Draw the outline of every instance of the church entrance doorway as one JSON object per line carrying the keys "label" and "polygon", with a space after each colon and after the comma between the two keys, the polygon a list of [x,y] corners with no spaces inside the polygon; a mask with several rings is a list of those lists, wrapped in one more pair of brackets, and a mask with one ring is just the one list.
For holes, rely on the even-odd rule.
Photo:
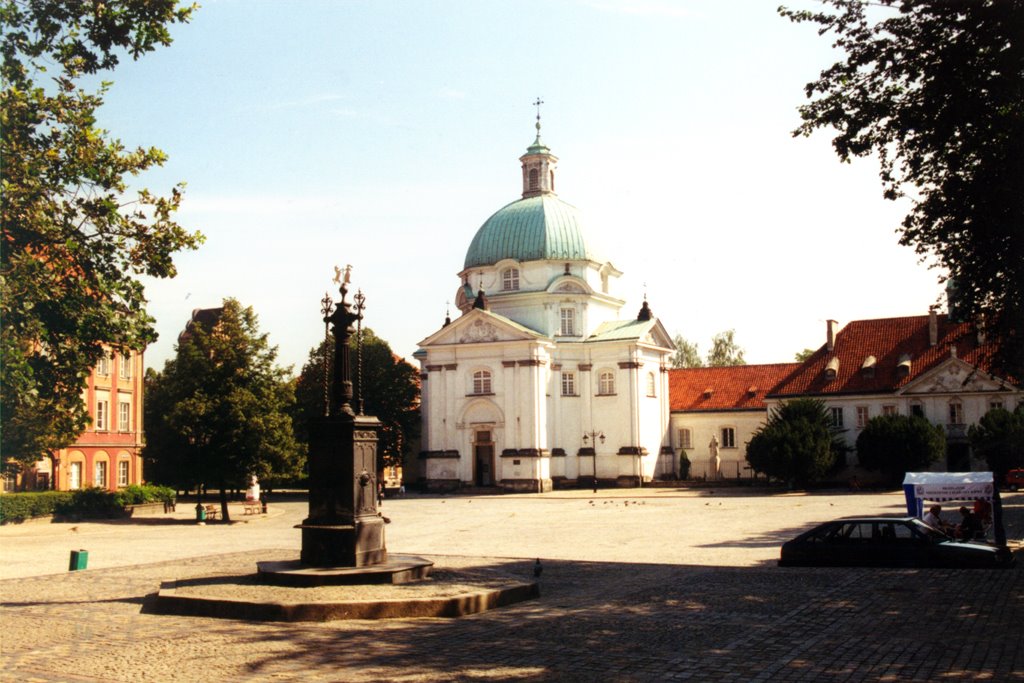
{"label": "church entrance doorway", "polygon": [[494,444],[490,430],[481,430],[475,432],[473,448],[474,456],[474,481],[477,486],[495,486],[494,471]]}

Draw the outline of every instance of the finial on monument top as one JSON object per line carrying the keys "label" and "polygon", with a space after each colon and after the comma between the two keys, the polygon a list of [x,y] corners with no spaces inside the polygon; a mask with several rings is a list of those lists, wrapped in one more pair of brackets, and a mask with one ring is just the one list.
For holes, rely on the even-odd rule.
{"label": "finial on monument top", "polygon": [[549,149],[541,140],[541,118],[540,107],[545,103],[539,96],[532,104],[537,107],[536,121],[535,125],[536,131],[536,136],[534,141],[527,150],[529,154],[550,153]]}

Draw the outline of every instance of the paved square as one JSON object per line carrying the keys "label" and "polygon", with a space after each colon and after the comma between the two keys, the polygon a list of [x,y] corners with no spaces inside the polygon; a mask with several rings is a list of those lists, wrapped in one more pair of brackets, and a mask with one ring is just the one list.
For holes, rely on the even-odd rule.
{"label": "paved square", "polygon": [[[779,543],[816,522],[849,514],[900,514],[904,502],[900,493],[759,494],[745,490],[636,489],[490,497],[412,497],[384,502],[390,551],[428,555],[438,561],[498,565],[529,578],[534,558],[542,557],[541,599],[458,620],[353,621],[318,624],[258,623],[155,615],[146,610],[161,579],[219,573],[252,573],[256,560],[298,551],[300,534],[293,527],[306,513],[303,502],[272,502],[269,516],[230,525],[195,525],[188,513],[125,523],[31,524],[0,527],[0,589],[2,629],[0,660],[4,680],[55,681],[672,680],[855,681],[1024,680],[1024,570],[928,570],[777,568]],[[1005,496],[1009,538],[1024,539],[1024,493]],[[89,549],[89,570],[66,572],[70,549]]]}

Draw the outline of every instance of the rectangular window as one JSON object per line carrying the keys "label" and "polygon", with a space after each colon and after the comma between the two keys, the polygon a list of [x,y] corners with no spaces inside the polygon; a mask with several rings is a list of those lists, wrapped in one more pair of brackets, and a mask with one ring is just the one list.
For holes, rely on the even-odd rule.
{"label": "rectangular window", "polygon": [[97,398],[96,403],[96,410],[94,428],[97,431],[107,431],[109,428],[109,410],[109,400]]}
{"label": "rectangular window", "polygon": [[882,410],[882,414],[885,416],[895,416],[898,414],[896,405],[890,405],[883,405]]}
{"label": "rectangular window", "polygon": [[722,448],[735,448],[735,432],[734,428],[727,427],[721,429],[722,440],[721,438]]}
{"label": "rectangular window", "polygon": [[949,423],[955,425],[964,425],[963,414],[963,407],[961,403],[957,402],[949,403]]}
{"label": "rectangular window", "polygon": [[118,429],[121,432],[129,432],[131,429],[131,407],[129,402],[125,401],[119,402]]}
{"label": "rectangular window", "polygon": [[129,462],[126,460],[122,460],[118,462],[118,487],[124,487],[129,485]]}
{"label": "rectangular window", "polygon": [[503,273],[503,290],[507,291],[518,290],[519,288],[519,271],[515,268],[508,268]]}
{"label": "rectangular window", "polygon": [[93,485],[97,487],[104,488],[107,486],[107,463],[104,461],[99,461],[94,464],[94,478]]}
{"label": "rectangular window", "polygon": [[131,354],[129,353],[120,357],[119,364],[119,375],[120,379],[130,380],[132,375],[131,360]]}
{"label": "rectangular window", "polygon": [[988,406],[988,410],[1003,409],[1003,404],[1002,400],[990,400]]}
{"label": "rectangular window", "polygon": [[867,424],[870,418],[869,413],[869,406],[856,406],[856,420],[858,429],[863,429]]}
{"label": "rectangular window", "polygon": [[110,355],[106,354],[99,359],[96,368],[96,374],[100,376],[110,376],[110,366],[111,360]]}
{"label": "rectangular window", "polygon": [[691,430],[687,428],[679,429],[679,447],[683,449],[692,449],[692,434]]}
{"label": "rectangular window", "polygon": [[575,382],[575,373],[571,372],[563,372],[561,375],[561,392],[563,396],[577,396]]}
{"label": "rectangular window", "polygon": [[599,395],[611,395],[615,393],[615,387],[614,374],[611,372],[601,372],[599,378]]}
{"label": "rectangular window", "polygon": [[473,376],[473,394],[492,394],[491,377],[491,373],[488,371],[476,371]]}
{"label": "rectangular window", "polygon": [[68,485],[70,490],[77,490],[81,488],[82,476],[82,462],[72,462],[69,466],[69,470]]}
{"label": "rectangular window", "polygon": [[831,415],[832,428],[841,428],[844,426],[843,413],[843,407],[833,407],[830,409]]}
{"label": "rectangular window", "polygon": [[563,336],[575,336],[575,310],[570,308],[563,308],[560,312],[561,319],[560,334]]}
{"label": "rectangular window", "polygon": [[911,405],[911,415],[917,417],[925,417],[924,409],[922,404],[918,403]]}

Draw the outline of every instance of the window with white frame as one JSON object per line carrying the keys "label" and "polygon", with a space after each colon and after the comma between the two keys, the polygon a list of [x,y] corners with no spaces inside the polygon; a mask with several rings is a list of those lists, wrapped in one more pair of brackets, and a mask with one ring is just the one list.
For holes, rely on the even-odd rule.
{"label": "window with white frame", "polygon": [[735,448],[735,429],[731,427],[723,427],[721,430],[721,448]]}
{"label": "window with white frame", "polygon": [[856,418],[857,428],[861,429],[865,428],[870,418],[868,406],[856,406]]}
{"label": "window with white frame", "polygon": [[94,427],[94,431],[107,431],[110,427],[110,410],[109,395],[98,393],[96,399]]}
{"label": "window with white frame", "polygon": [[892,404],[887,404],[882,406],[882,416],[896,416],[898,413],[896,405]]}
{"label": "window with white frame", "polygon": [[119,401],[118,426],[118,431],[123,432],[129,432],[131,429],[131,405],[129,401],[123,399]]}
{"label": "window with white frame", "polygon": [[646,379],[647,389],[647,397],[656,397],[656,378],[654,372],[649,372]]}
{"label": "window with white frame", "polygon": [[988,402],[988,410],[1003,409],[1004,405],[1002,399],[993,399]]}
{"label": "window with white frame", "polygon": [[562,372],[561,377],[561,392],[562,396],[576,396],[576,377],[574,372]]}
{"label": "window with white frame", "polygon": [[120,460],[118,463],[118,487],[124,487],[129,485],[129,462],[126,460]]}
{"label": "window with white frame", "polygon": [[575,310],[572,308],[562,308],[560,311],[560,334],[563,336],[575,336]]}
{"label": "window with white frame", "polygon": [[110,376],[110,369],[111,359],[109,354],[105,353],[103,354],[97,363],[96,370],[96,374],[100,376]]}
{"label": "window with white frame", "polygon": [[97,487],[104,488],[107,486],[107,461],[96,461],[94,464],[94,472],[93,485]]}
{"label": "window with white frame", "polygon": [[516,268],[506,268],[502,274],[502,289],[505,291],[513,291],[519,289],[519,270]]}
{"label": "window with white frame", "polygon": [[841,428],[844,426],[843,411],[843,407],[830,407],[831,423],[833,428]]}
{"label": "window with white frame", "polygon": [[486,370],[478,370],[473,373],[473,378],[472,393],[477,395],[488,394],[492,394],[492,377],[490,371]]}
{"label": "window with white frame", "polygon": [[599,395],[611,395],[615,393],[615,377],[613,371],[602,371],[599,375]]}
{"label": "window with white frame", "polygon": [[121,356],[119,362],[119,378],[126,380],[131,379],[132,374],[131,361],[131,355],[130,352]]}
{"label": "window with white frame", "polygon": [[83,466],[82,462],[77,461],[69,464],[68,477],[68,485],[70,490],[77,490],[81,488],[82,484],[82,476]]}
{"label": "window with white frame", "polygon": [[692,431],[688,428],[682,428],[678,430],[679,442],[679,447],[683,449],[692,449]]}
{"label": "window with white frame", "polygon": [[964,425],[963,410],[963,406],[961,402],[957,400],[949,402],[949,424],[954,425]]}

